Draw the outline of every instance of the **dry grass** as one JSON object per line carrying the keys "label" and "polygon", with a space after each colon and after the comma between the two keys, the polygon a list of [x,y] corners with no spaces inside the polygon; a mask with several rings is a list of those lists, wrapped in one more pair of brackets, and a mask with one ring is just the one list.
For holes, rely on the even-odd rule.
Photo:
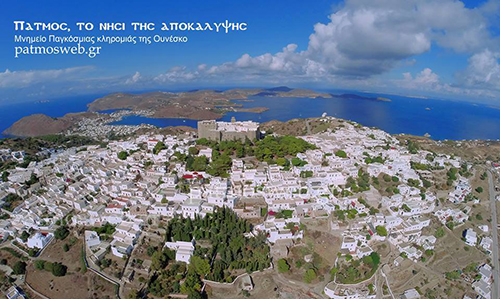
{"label": "dry grass", "polygon": [[68,267],[68,271],[65,277],[55,277],[50,272],[36,269],[33,264],[28,266],[26,280],[35,290],[51,298],[57,299],[60,298],[115,298],[115,290],[113,285],[91,272],[81,273],[81,259],[82,239],[78,239],[68,252],[62,251],[62,245],[69,240],[70,236],[64,241],[54,240],[46,249],[39,258],[40,259],[52,262],[58,262],[62,263]]}

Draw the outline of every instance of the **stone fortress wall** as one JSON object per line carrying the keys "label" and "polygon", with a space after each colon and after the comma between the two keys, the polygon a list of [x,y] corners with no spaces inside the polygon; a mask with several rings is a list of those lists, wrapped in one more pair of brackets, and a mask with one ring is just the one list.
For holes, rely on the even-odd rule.
{"label": "stone fortress wall", "polygon": [[251,121],[236,121],[234,117],[233,117],[230,122],[220,122],[213,120],[204,120],[198,122],[198,138],[204,138],[215,141],[222,141],[239,140],[244,142],[246,139],[253,140],[258,140],[260,137],[260,128],[258,123]]}

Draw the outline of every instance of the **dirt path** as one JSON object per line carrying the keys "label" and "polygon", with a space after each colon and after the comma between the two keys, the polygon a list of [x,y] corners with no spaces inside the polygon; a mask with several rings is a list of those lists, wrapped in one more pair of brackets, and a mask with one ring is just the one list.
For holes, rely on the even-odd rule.
{"label": "dirt path", "polygon": [[307,120],[306,118],[305,122],[307,130],[307,135],[311,135],[311,130],[309,122],[308,118]]}

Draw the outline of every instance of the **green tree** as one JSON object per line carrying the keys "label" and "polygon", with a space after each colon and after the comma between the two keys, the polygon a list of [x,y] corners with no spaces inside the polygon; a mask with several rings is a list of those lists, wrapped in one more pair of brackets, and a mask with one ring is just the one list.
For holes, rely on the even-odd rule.
{"label": "green tree", "polygon": [[193,155],[193,156],[198,154],[199,152],[198,148],[194,147],[190,147],[188,150],[189,154]]}
{"label": "green tree", "polygon": [[126,160],[129,154],[125,151],[122,151],[117,154],[118,159],[122,160]]}
{"label": "green tree", "polygon": [[201,145],[207,146],[211,144],[211,141],[207,140],[209,139],[203,138],[199,138],[198,140],[197,138],[196,144]]}
{"label": "green tree", "polygon": [[33,257],[37,255],[40,249],[39,250],[36,246],[35,248],[30,248],[28,251],[28,255],[31,257]]}
{"label": "green tree", "polygon": [[423,185],[425,188],[430,188],[432,185],[433,184],[429,181],[425,179],[422,179]]}
{"label": "green tree", "polygon": [[455,280],[460,278],[460,271],[456,270],[453,271],[449,272],[446,272],[445,274],[446,278],[451,280]]}
{"label": "green tree", "polygon": [[112,262],[111,259],[107,259],[105,258],[101,260],[100,265],[102,268],[106,268],[110,266]]}
{"label": "green tree", "polygon": [[164,253],[160,251],[156,251],[152,256],[151,268],[153,271],[157,271],[162,269],[166,266],[168,261],[167,256],[163,254]]}
{"label": "green tree", "polygon": [[141,298],[138,291],[136,289],[132,289],[129,294],[128,294],[126,298],[129,299],[139,299]]}
{"label": "green tree", "polygon": [[210,271],[210,266],[209,261],[200,257],[196,256],[192,256],[190,260],[190,266],[194,267],[195,270],[198,275],[203,276],[209,273]]}
{"label": "green tree", "polygon": [[27,242],[28,239],[30,235],[29,234],[27,231],[23,231],[20,237],[21,240],[23,240],[23,242]]}
{"label": "green tree", "polygon": [[188,296],[187,299],[202,299],[206,298],[206,296],[202,296],[204,295],[200,292],[198,291],[191,291]]}
{"label": "green tree", "polygon": [[290,164],[289,160],[288,160],[285,158],[280,158],[276,159],[276,161],[277,165],[285,167],[289,166]]}
{"label": "green tree", "polygon": [[379,226],[381,225],[377,226],[376,227],[376,231],[378,235],[383,236],[387,236],[388,233],[386,228],[383,226]]}
{"label": "green tree", "polygon": [[471,273],[475,271],[478,265],[477,263],[473,262],[469,264],[464,268],[463,272],[464,271],[466,273]]}
{"label": "green tree", "polygon": [[57,228],[54,233],[54,236],[56,239],[63,240],[69,235],[69,231],[66,226],[62,226],[58,228]]}
{"label": "green tree", "polygon": [[300,177],[303,178],[309,178],[313,176],[313,171],[306,170],[308,171],[301,171],[300,173]]}
{"label": "green tree", "polygon": [[53,263],[46,261],[44,264],[44,270],[47,271],[52,272],[53,267]]}
{"label": "green tree", "polygon": [[202,283],[199,276],[196,273],[193,267],[189,267],[188,269],[188,273],[184,282],[181,286],[181,292],[188,295],[193,293],[194,292],[199,292],[201,289]]}
{"label": "green tree", "polygon": [[372,263],[373,268],[375,268],[379,265],[380,261],[380,255],[376,252],[372,252],[370,255],[371,259],[372,257],[373,265]]}
{"label": "green tree", "polygon": [[291,159],[291,162],[293,166],[297,167],[301,167],[307,164],[307,162],[300,159],[296,157],[295,157]]}
{"label": "green tree", "polygon": [[39,182],[39,180],[37,176],[33,173],[32,173],[29,180],[28,179],[25,183],[28,187],[38,182]]}
{"label": "green tree", "polygon": [[339,150],[335,152],[335,155],[338,157],[343,158],[347,158],[347,156],[346,152],[342,150]]}
{"label": "green tree", "polygon": [[203,156],[198,156],[194,158],[192,163],[191,166],[191,170],[196,171],[204,171],[207,169],[208,163],[209,162],[207,157]]}
{"label": "green tree", "polygon": [[36,260],[34,264],[36,269],[40,270],[44,270],[44,266],[46,261],[42,260]]}
{"label": "green tree", "polygon": [[314,269],[311,268],[307,270],[304,275],[304,282],[309,283],[311,283],[315,278],[316,280],[317,275]]}
{"label": "green tree", "polygon": [[159,141],[155,146],[153,150],[153,152],[156,156],[161,150],[162,152],[162,150],[167,148],[163,142]]}
{"label": "green tree", "polygon": [[440,238],[444,237],[445,233],[445,231],[443,227],[439,227],[435,232],[434,235],[436,238]]}
{"label": "green tree", "polygon": [[67,267],[64,265],[60,263],[57,262],[52,264],[52,271],[51,271],[53,275],[58,277],[63,276],[65,276],[67,271]]}
{"label": "green tree", "polygon": [[223,154],[212,158],[212,162],[209,166],[207,170],[208,173],[213,176],[219,176],[226,177],[228,176],[227,172],[230,168],[232,164],[232,160],[230,156],[226,153],[223,153]]}
{"label": "green tree", "polygon": [[26,269],[27,264],[26,263],[22,261],[19,261],[15,263],[12,269],[13,269],[13,273],[17,275],[24,274],[25,274],[26,270]]}
{"label": "green tree", "polygon": [[407,147],[410,153],[413,154],[417,154],[419,148],[418,144],[410,140],[408,140],[407,145]]}
{"label": "green tree", "polygon": [[[266,243],[266,236],[261,234],[253,238],[245,238],[243,234],[252,230],[251,224],[240,218],[230,209],[226,208],[218,208],[211,214],[209,214],[202,218],[187,219],[182,217],[175,217],[170,220],[166,228],[166,241],[189,241],[193,239],[203,239],[208,241],[212,244],[212,249],[204,248],[199,248],[195,249],[195,254],[189,266],[189,272],[194,272],[190,275],[195,276],[199,279],[202,273],[207,273],[205,278],[220,282],[231,282],[232,279],[230,270],[243,269],[249,272],[266,269],[270,264],[269,247]],[[206,263],[202,262],[206,266],[205,270],[199,270],[204,268],[198,265],[198,257],[208,261],[216,256],[221,257],[216,259],[210,269]],[[189,287],[181,286],[184,294],[188,294]],[[188,284],[195,285],[194,277],[191,277],[192,281]],[[163,271],[168,271],[169,267]]]}
{"label": "green tree", "polygon": [[391,176],[387,174],[383,174],[383,180],[386,182],[390,182],[391,180]]}
{"label": "green tree", "polygon": [[446,226],[451,230],[453,230],[455,225],[454,221],[452,220],[446,222]]}
{"label": "green tree", "polygon": [[286,260],[282,258],[278,260],[277,264],[278,270],[280,273],[284,273],[289,271],[290,267]]}
{"label": "green tree", "polygon": [[6,171],[3,172],[1,177],[2,181],[7,182],[8,180],[8,176],[9,178],[10,173]]}

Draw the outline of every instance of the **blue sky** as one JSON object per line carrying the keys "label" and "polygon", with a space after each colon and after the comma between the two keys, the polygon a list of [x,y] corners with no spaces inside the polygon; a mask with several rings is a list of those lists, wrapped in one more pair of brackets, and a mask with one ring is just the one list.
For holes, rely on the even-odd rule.
{"label": "blue sky", "polygon": [[[3,23],[0,29],[2,45],[0,52],[2,59],[2,64],[13,70],[32,69],[61,68],[72,66],[97,65],[105,75],[113,75],[128,72],[132,74],[140,67],[143,72],[153,74],[161,72],[178,65],[195,66],[202,63],[217,64],[236,59],[245,53],[257,55],[267,52],[277,52],[290,43],[299,43],[305,46],[314,24],[320,21],[328,22],[328,14],[332,12],[332,1],[318,1],[313,5],[300,1],[225,1],[149,1],[145,3],[134,1],[83,1],[77,2],[47,1],[8,1],[0,14]],[[14,33],[12,21],[16,20],[75,23],[79,21],[102,22],[170,22],[219,22],[227,19],[250,24],[247,31],[226,34],[209,32],[185,34],[191,39],[187,44],[155,45],[108,46],[100,57],[90,60],[86,57],[62,56],[57,57],[43,56],[35,56],[14,60],[13,53],[14,42],[13,37]],[[130,26],[124,35],[134,33]]]}
{"label": "blue sky", "polygon": [[[135,91],[156,89],[174,90],[204,87],[265,86],[284,85],[325,89],[347,89],[426,96],[484,102],[497,103],[500,92],[500,47],[499,36],[500,0],[481,1],[425,0],[400,0],[303,1],[234,1],[146,1],[80,1],[74,4],[67,1],[3,1],[0,5],[0,103],[100,92]],[[14,59],[15,35],[13,20],[49,22],[66,22],[73,28],[77,21],[100,22],[171,22],[222,22],[226,20],[248,23],[248,30],[227,33],[205,32],[177,32],[173,35],[188,36],[188,43],[140,45],[103,45],[102,53],[93,59],[83,55],[25,55]],[[88,33],[72,30],[73,35],[99,35],[98,29]],[[130,29],[116,35],[138,34]],[[21,32],[25,35],[49,34],[41,32]]]}

